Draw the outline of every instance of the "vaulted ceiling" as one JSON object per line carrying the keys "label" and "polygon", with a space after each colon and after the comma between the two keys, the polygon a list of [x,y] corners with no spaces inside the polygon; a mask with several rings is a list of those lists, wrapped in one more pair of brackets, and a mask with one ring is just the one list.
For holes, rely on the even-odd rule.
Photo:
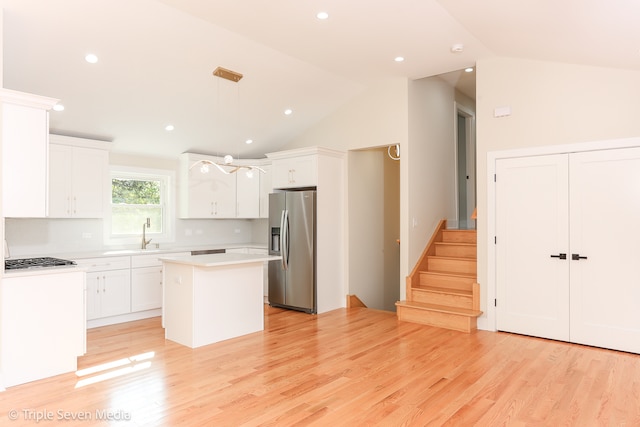
{"label": "vaulted ceiling", "polygon": [[[482,0],[396,0],[392,1],[338,0],[235,0],[3,0],[3,87],[58,98],[66,110],[51,113],[51,132],[113,141],[115,151],[174,158],[180,152],[230,153],[248,157],[275,151],[377,81],[392,78],[416,79],[455,71],[475,64],[478,59],[505,56],[640,70],[640,3],[635,0]],[[238,84],[211,75],[218,65],[244,75]],[[84,60],[86,53],[97,54],[98,62],[92,65]],[[324,10],[330,16],[320,21],[315,15]],[[463,45],[462,52],[452,52],[452,45]],[[288,107],[294,111],[288,116],[283,113]],[[406,58],[402,63],[393,60],[399,56]],[[171,123],[173,131],[164,130]]]}

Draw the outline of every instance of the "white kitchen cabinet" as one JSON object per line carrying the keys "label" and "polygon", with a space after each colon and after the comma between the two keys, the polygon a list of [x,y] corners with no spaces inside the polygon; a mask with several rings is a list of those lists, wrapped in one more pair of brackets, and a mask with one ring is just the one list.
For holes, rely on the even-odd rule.
{"label": "white kitchen cabinet", "polygon": [[66,143],[77,144],[88,143],[102,144],[102,142],[52,135],[49,149],[50,155],[49,194],[49,217],[58,218],[100,218],[104,217],[105,194],[106,183],[108,183],[108,150],[68,145]]}
{"label": "white kitchen cabinet", "polygon": [[274,159],[272,163],[272,187],[275,189],[296,188],[307,187],[313,187],[317,185],[317,155],[294,155],[296,156]]}
{"label": "white kitchen cabinet", "polygon": [[0,101],[2,105],[2,185],[3,217],[43,217],[47,216],[48,184],[48,115],[48,111],[58,100],[12,91],[5,89],[0,89]]}
{"label": "white kitchen cabinet", "polygon": [[259,206],[259,218],[269,218],[269,194],[273,191],[272,178],[272,165],[268,165],[264,164],[266,165],[261,166],[265,171],[265,173],[260,173],[260,177]]}
{"label": "white kitchen cabinet", "polygon": [[258,218],[260,213],[260,176],[262,173],[258,171],[252,171],[252,175],[248,176],[245,170],[241,170],[236,173],[237,185],[237,218]]}
{"label": "white kitchen cabinet", "polygon": [[209,165],[206,172],[201,168],[202,164],[196,162],[200,160],[221,161],[216,157],[186,153],[181,156],[180,193],[180,217],[184,219],[189,218],[235,218],[237,209],[236,202],[236,174],[223,174],[217,167]]}
{"label": "white kitchen cabinet", "polygon": [[87,268],[86,278],[87,282],[87,320],[90,320],[124,314],[131,312],[131,290],[130,257],[120,257],[91,258],[75,260],[78,265]]}
{"label": "white kitchen cabinet", "polygon": [[132,256],[131,267],[131,312],[137,312],[162,308],[163,304],[162,262],[159,257],[188,256],[191,252],[180,252],[176,253],[148,254]]}
{"label": "white kitchen cabinet", "polygon": [[1,386],[7,387],[77,370],[77,358],[86,352],[86,329],[84,301],[85,272],[78,269],[58,269],[31,274],[19,273],[12,278],[10,273],[5,275],[0,283],[0,365],[2,369]]}
{"label": "white kitchen cabinet", "polygon": [[[268,262],[263,262],[263,294],[265,298],[265,302],[268,302]],[[268,249],[252,248],[246,248],[248,249],[247,253],[252,254],[268,255]]]}

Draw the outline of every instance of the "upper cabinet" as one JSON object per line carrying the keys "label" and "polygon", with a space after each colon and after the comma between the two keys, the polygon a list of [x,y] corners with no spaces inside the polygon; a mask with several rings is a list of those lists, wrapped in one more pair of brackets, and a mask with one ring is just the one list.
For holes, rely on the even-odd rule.
{"label": "upper cabinet", "polygon": [[265,173],[260,173],[260,185],[259,200],[259,218],[269,218],[269,194],[273,191],[272,178],[272,164],[265,164],[261,166]]}
{"label": "upper cabinet", "polygon": [[209,156],[184,152],[181,156],[180,183],[180,218],[236,218],[236,174],[224,174],[216,166],[203,164],[200,160],[219,162],[223,159]]}
{"label": "upper cabinet", "polygon": [[106,199],[106,186],[108,182],[108,154],[106,142],[52,135],[50,139],[49,210],[49,217],[56,218],[102,218],[104,215]]}
{"label": "upper cabinet", "polygon": [[[223,163],[223,159],[217,157],[192,153],[183,153],[180,158],[180,217],[184,219],[207,218],[259,218],[262,211],[261,202],[262,192],[269,184],[262,186],[264,173],[254,169],[248,174],[248,169],[241,169],[233,173],[226,174],[217,167],[208,162]],[[254,165],[266,170],[269,166],[266,160],[253,160],[243,159],[233,163],[240,165]]]}
{"label": "upper cabinet", "polygon": [[57,103],[57,100],[0,88],[0,101],[2,105],[2,194],[3,204],[2,217],[43,217],[47,215],[48,169],[48,110]]}
{"label": "upper cabinet", "polygon": [[266,154],[272,159],[272,188],[277,189],[312,187],[317,186],[317,156],[314,154],[302,154],[295,150],[284,152]]}

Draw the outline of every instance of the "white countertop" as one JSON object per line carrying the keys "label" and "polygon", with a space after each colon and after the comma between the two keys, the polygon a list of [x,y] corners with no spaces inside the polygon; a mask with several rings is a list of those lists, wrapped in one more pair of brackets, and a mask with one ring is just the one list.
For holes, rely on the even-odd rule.
{"label": "white countertop", "polygon": [[262,262],[276,260],[280,260],[282,256],[278,256],[251,254],[223,253],[225,254],[216,254],[174,257],[164,257],[160,256],[159,259],[164,262],[175,263],[189,265],[196,267],[212,267]]}
{"label": "white countertop", "polygon": [[267,243],[260,243],[251,242],[247,243],[225,243],[205,245],[175,246],[168,245],[157,248],[150,244],[150,249],[130,248],[117,248],[79,252],[30,254],[28,255],[12,256],[11,259],[38,257],[49,256],[58,258],[75,260],[76,259],[135,255],[156,254],[160,255],[164,253],[187,252],[198,250],[233,249],[238,248],[248,248],[267,249]]}

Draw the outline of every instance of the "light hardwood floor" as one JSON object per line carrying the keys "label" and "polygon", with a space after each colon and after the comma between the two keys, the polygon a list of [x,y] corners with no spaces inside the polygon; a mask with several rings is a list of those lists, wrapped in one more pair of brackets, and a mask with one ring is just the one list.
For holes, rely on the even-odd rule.
{"label": "light hardwood floor", "polygon": [[[265,331],[192,350],[166,340],[158,318],[89,330],[87,355],[79,359],[80,377],[73,373],[10,388],[0,394],[0,426],[30,425],[197,426],[280,426],[303,425],[332,426],[440,426],[640,426],[640,356],[529,337],[482,331],[469,334],[398,321],[393,313],[357,307],[338,310],[316,316],[266,307]],[[126,420],[110,423],[97,420],[105,409]],[[92,420],[63,421],[63,410],[71,416],[84,415]],[[30,416],[53,414],[53,422],[24,419]],[[10,409],[17,410],[17,421],[9,422]]]}

